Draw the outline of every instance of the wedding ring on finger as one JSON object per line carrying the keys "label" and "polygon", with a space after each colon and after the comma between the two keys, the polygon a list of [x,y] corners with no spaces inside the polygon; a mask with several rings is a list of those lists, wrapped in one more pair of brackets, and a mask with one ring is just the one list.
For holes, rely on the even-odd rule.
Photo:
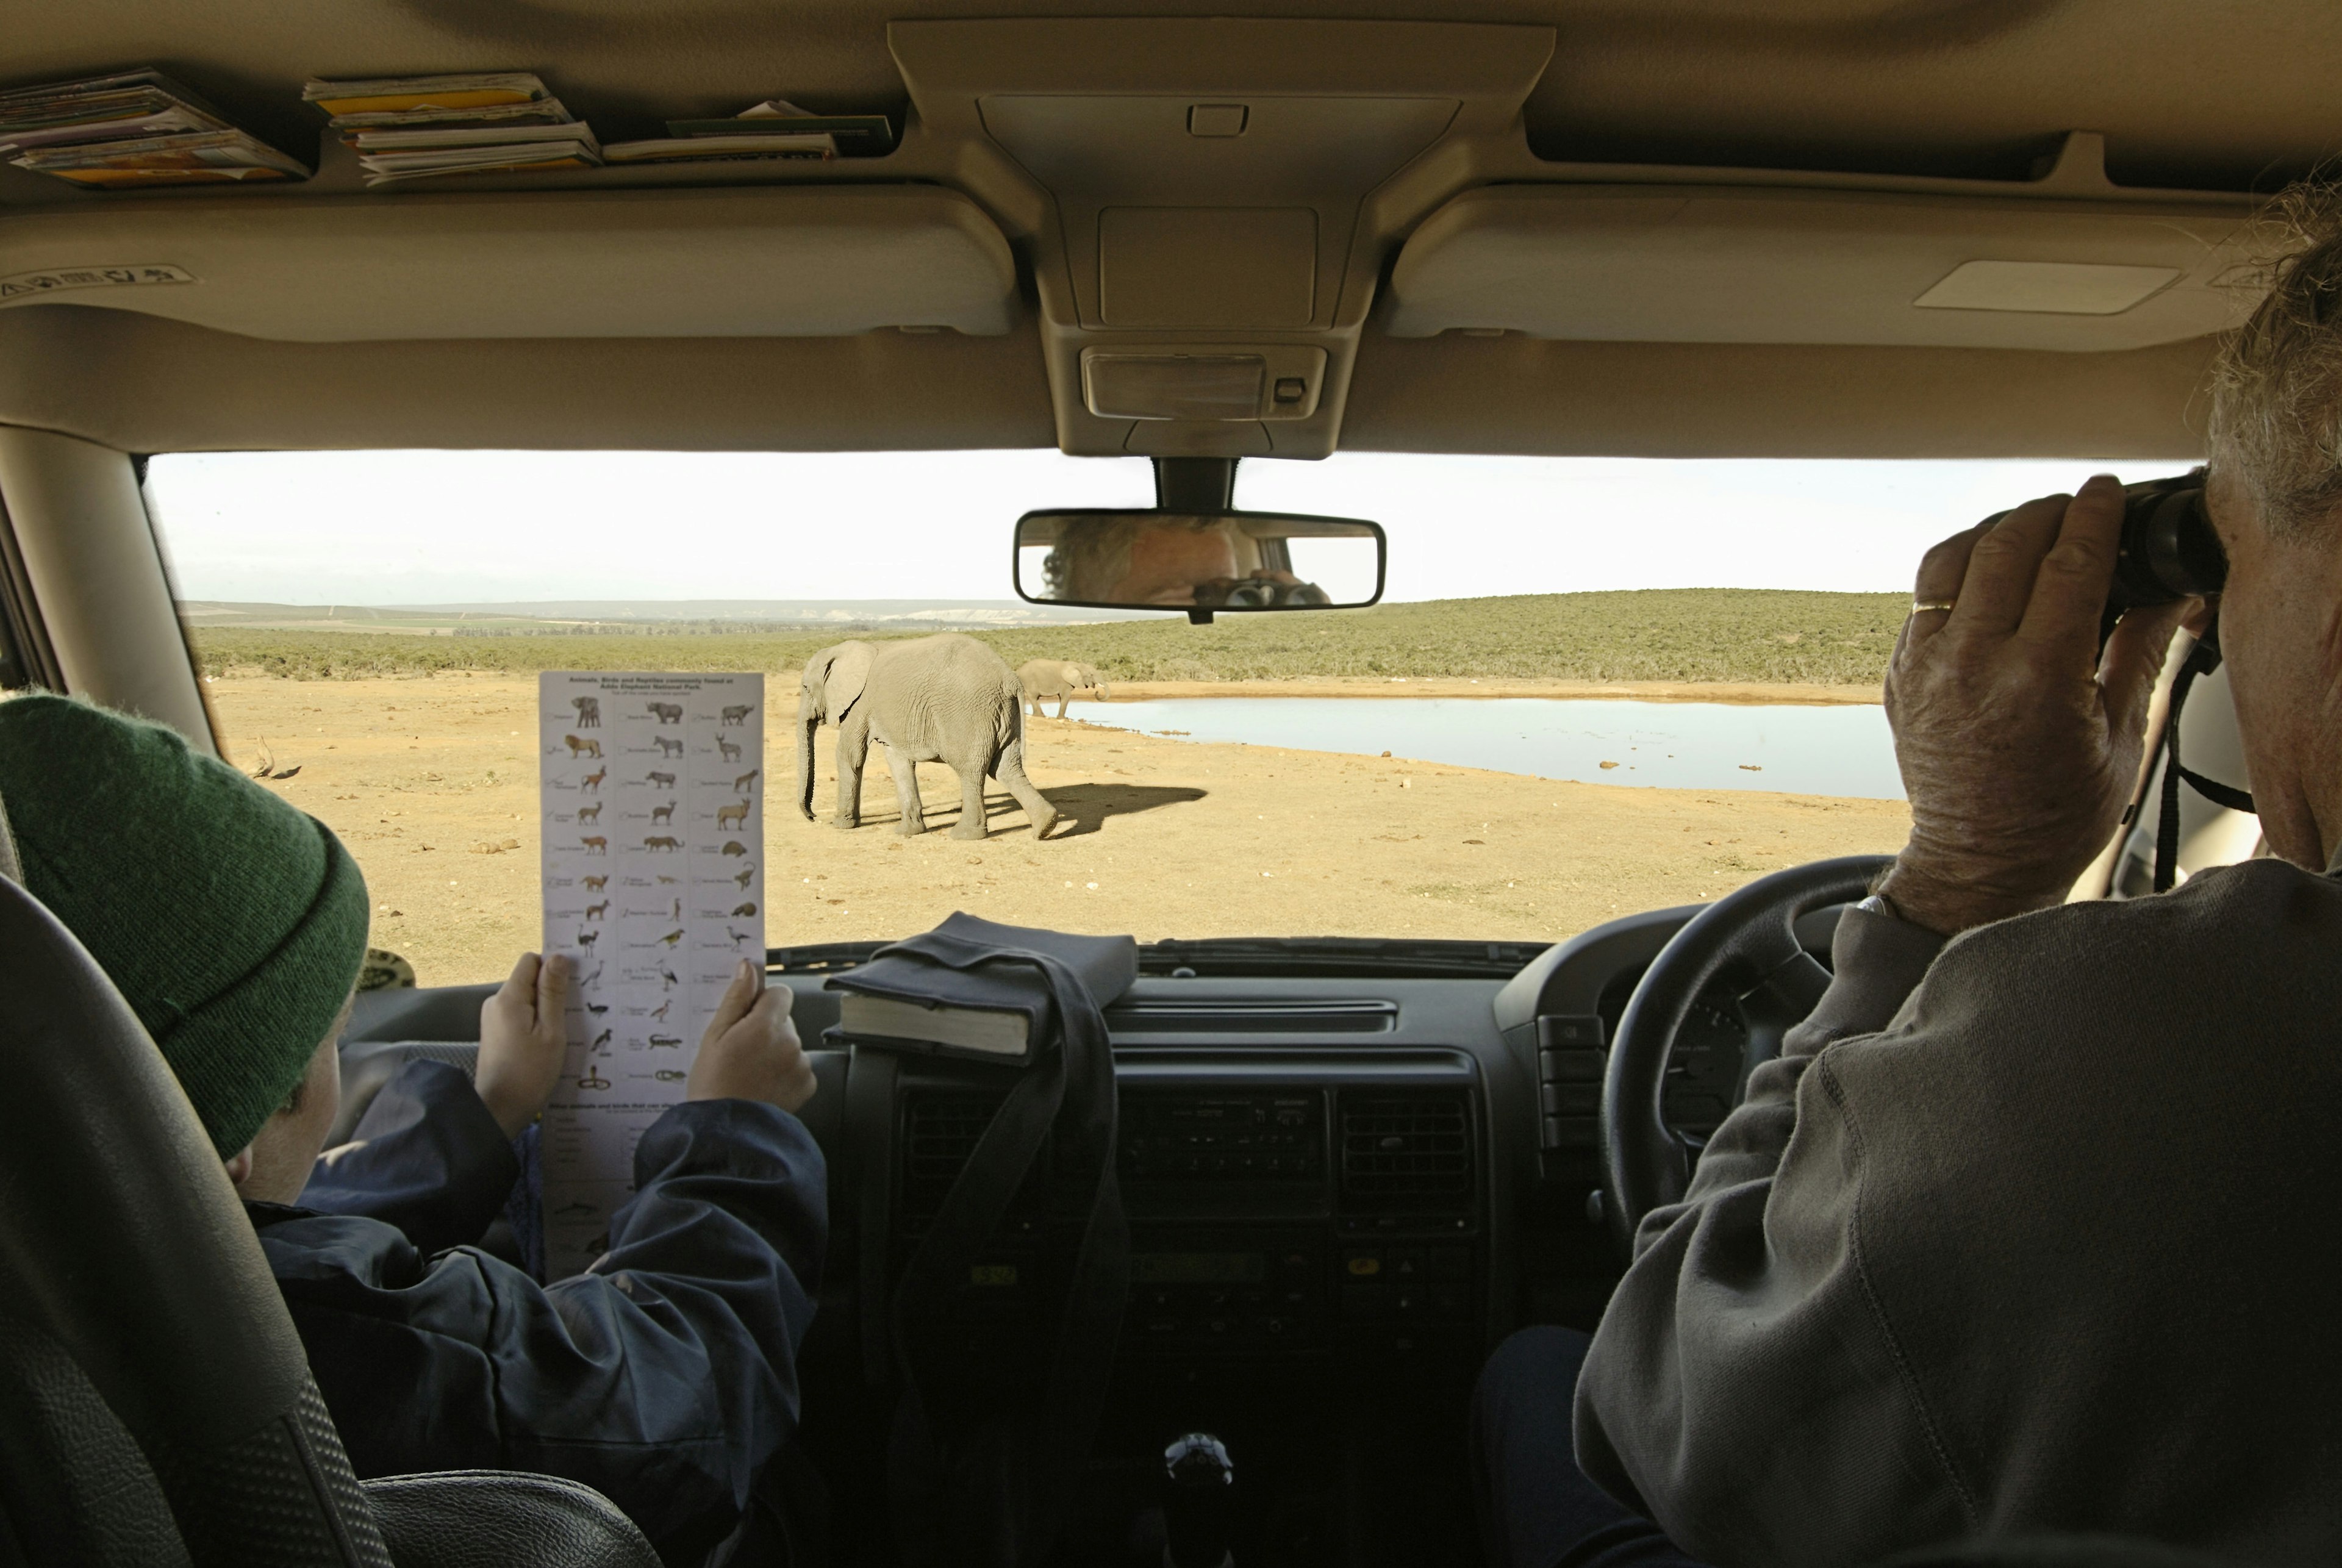
{"label": "wedding ring on finger", "polygon": [[1930,601],[1920,601],[1915,600],[1911,607],[1910,614],[1914,615],[1924,613],[1936,612],[1949,613],[1955,609],[1956,600]]}

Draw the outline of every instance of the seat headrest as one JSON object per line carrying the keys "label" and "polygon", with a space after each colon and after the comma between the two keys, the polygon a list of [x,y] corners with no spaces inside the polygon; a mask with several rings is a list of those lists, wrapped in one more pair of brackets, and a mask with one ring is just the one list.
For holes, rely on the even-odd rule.
{"label": "seat headrest", "polygon": [[15,1313],[63,1343],[149,1454],[202,1455],[267,1424],[295,1405],[307,1377],[306,1359],[247,1218],[190,1104],[134,1014],[78,941],[16,882],[0,881],[0,1074],[9,1091],[0,1097],[0,1282]]}

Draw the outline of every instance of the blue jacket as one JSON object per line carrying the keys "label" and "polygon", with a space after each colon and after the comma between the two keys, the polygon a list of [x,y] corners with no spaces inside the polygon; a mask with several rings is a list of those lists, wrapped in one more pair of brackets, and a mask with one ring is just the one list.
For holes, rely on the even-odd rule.
{"label": "blue jacket", "polygon": [[794,1432],[800,1406],[794,1356],[812,1317],[827,1230],[824,1158],[801,1122],[770,1104],[737,1100],[687,1103],[669,1110],[642,1135],[636,1153],[636,1195],[612,1218],[609,1249],[585,1273],[546,1285],[472,1245],[502,1210],[519,1171],[515,1154],[460,1069],[415,1060],[382,1089],[347,1144],[322,1158],[298,1207],[247,1204],[321,1388],[361,1478],[462,1467],[522,1470],[570,1477],[604,1492],[632,1517],[670,1563],[696,1562],[727,1536],[745,1514],[759,1472]]}

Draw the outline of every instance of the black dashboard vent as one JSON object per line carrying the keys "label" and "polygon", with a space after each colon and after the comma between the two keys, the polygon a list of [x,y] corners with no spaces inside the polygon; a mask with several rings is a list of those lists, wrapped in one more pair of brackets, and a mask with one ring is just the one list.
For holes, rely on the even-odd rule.
{"label": "black dashboard vent", "polygon": [[903,1167],[906,1205],[914,1213],[934,1213],[966,1165],[997,1108],[998,1098],[981,1095],[936,1094],[913,1097],[905,1113]]}
{"label": "black dashboard vent", "polygon": [[1339,1108],[1342,1184],[1345,1197],[1379,1206],[1439,1199],[1454,1200],[1469,1197],[1472,1175],[1472,1137],[1467,1104],[1460,1093],[1429,1092],[1407,1094],[1344,1094]]}

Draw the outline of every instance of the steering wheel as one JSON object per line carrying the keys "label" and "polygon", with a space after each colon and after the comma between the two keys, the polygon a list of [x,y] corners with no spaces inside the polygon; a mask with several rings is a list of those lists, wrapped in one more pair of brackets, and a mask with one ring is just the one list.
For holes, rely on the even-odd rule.
{"label": "steering wheel", "polygon": [[1677,1034],[1702,993],[1726,987],[1735,995],[1750,1027],[1739,1082],[1756,1065],[1778,1055],[1783,1034],[1812,1012],[1830,981],[1829,972],[1806,951],[1794,931],[1798,919],[1812,911],[1859,899],[1892,857],[1859,854],[1821,861],[1766,875],[1707,906],[1679,930],[1651,963],[1633,992],[1609,1048],[1599,1104],[1605,1180],[1603,1216],[1622,1258],[1630,1258],[1636,1228],[1651,1210],[1680,1200],[1688,1183],[1694,1146],[1666,1124],[1663,1105],[1666,1074]]}

